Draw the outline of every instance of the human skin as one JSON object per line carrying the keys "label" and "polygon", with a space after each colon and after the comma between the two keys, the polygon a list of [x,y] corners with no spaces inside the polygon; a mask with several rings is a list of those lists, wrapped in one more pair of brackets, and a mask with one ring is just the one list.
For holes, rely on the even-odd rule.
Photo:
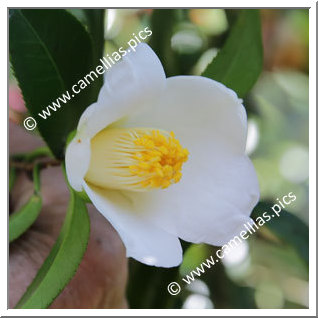
{"label": "human skin", "polygon": [[[117,233],[110,224],[92,205],[88,205],[88,209],[91,223],[91,233],[86,253],[75,275],[63,291],[54,301],[49,308],[67,308],[71,309],[92,308],[127,308],[125,293],[127,278],[127,260],[125,254],[125,249]],[[61,168],[61,166],[44,168],[41,172],[41,192],[43,199],[43,206],[39,217],[28,231],[9,245],[9,308],[13,308],[21,297],[48,255],[59,234],[66,212],[69,200],[69,194]],[[29,151],[43,145],[42,139],[32,135],[23,128],[9,122],[9,150],[11,154]],[[33,187],[31,182],[27,177],[26,173],[20,172],[10,196],[10,211],[14,211],[24,204],[31,194]]]}

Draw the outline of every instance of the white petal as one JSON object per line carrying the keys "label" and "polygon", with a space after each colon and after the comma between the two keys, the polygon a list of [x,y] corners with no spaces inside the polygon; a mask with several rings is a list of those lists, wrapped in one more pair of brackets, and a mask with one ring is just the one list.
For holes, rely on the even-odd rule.
{"label": "white petal", "polygon": [[196,76],[175,76],[167,79],[165,92],[159,100],[154,100],[151,106],[136,113],[129,117],[129,121],[124,125],[131,127],[151,127],[164,129],[168,131],[173,130],[180,141],[185,141],[189,146],[197,148],[202,146],[205,141],[209,141],[209,144],[205,144],[207,148],[211,142],[220,144],[221,147],[230,148],[233,152],[240,153],[244,153],[245,149],[247,133],[247,121],[245,108],[242,104],[242,100],[238,98],[235,92],[229,89],[222,84],[213,80],[204,77]]}
{"label": "white petal", "polygon": [[150,221],[171,233],[187,241],[198,243],[202,242],[217,245],[223,245],[235,236],[243,229],[244,223],[250,221],[249,215],[258,200],[258,183],[252,165],[247,157],[229,158],[218,156],[220,162],[216,169],[207,169],[202,172],[189,169],[185,172],[182,180],[177,184],[172,186],[165,190],[154,191],[150,193],[125,193],[133,202],[133,208]]}
{"label": "white petal", "polygon": [[138,212],[134,212],[131,206],[131,202],[119,191],[107,191],[97,188],[89,186],[85,183],[84,187],[87,194],[95,206],[115,228],[120,236],[127,250],[127,257],[132,257],[145,264],[163,267],[169,267],[178,266],[182,261],[182,250],[180,242],[178,238],[153,225],[145,220]]}
{"label": "white petal", "polygon": [[137,47],[135,52],[131,52],[126,55],[108,71],[105,77],[105,82],[99,93],[98,100],[94,107],[89,107],[82,115],[79,123],[78,130],[85,129],[87,134],[92,137],[101,130],[122,117],[130,114],[137,109],[142,109],[158,98],[162,93],[164,89],[166,80],[164,71],[160,61],[156,55],[147,44],[141,43]]}
{"label": "white petal", "polygon": [[76,136],[70,143],[66,149],[65,160],[65,165],[67,177],[69,182],[73,189],[80,192],[83,190],[82,186],[84,177],[89,167],[90,159],[90,140]]}
{"label": "white petal", "polygon": [[235,93],[217,82],[202,77],[175,77],[167,80],[167,89],[162,99],[149,110],[130,119],[126,126],[145,126],[173,130],[183,146],[187,148],[190,153],[188,161],[184,165],[182,178],[180,182],[164,190],[159,190],[146,193],[126,193],[134,203],[134,210],[150,218],[152,222],[187,241],[198,242],[204,242],[216,245],[221,245],[227,242],[243,228],[244,223],[250,220],[249,216],[259,197],[259,191],[257,179],[254,168],[249,159],[244,153],[246,138],[246,115],[245,110]]}
{"label": "white petal", "polygon": [[67,175],[71,185],[76,191],[81,191],[83,179],[89,166],[90,154],[90,140],[96,133],[136,110],[147,107],[153,100],[157,100],[164,89],[166,80],[163,68],[157,56],[148,45],[142,43],[137,46],[136,52],[131,52],[124,56],[122,60],[116,64],[108,71],[105,82],[99,94],[98,101],[87,108],[83,113],[80,119],[76,136],[67,148],[65,158]]}

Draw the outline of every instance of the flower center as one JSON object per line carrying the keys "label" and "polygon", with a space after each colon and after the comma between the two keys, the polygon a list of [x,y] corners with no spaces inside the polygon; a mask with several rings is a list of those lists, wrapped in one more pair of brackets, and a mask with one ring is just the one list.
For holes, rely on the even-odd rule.
{"label": "flower center", "polygon": [[158,188],[166,188],[175,183],[179,182],[182,176],[181,170],[183,163],[187,161],[188,155],[188,150],[182,147],[179,142],[175,137],[173,132],[169,133],[162,130],[156,130],[145,128],[137,128],[119,129],[115,128],[113,129],[105,129],[98,133],[91,141],[91,157],[90,166],[85,177],[86,181],[100,187],[137,191],[145,191]]}

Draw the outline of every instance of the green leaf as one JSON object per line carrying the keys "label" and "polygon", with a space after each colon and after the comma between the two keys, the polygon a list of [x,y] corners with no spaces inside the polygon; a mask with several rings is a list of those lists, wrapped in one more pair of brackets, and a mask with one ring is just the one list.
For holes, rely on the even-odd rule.
{"label": "green leaf", "polygon": [[40,173],[39,164],[35,164],[33,171],[33,175],[32,178],[33,176],[34,189],[35,193],[39,193],[40,191]]}
{"label": "green leaf", "polygon": [[10,215],[9,220],[9,241],[10,243],[22,235],[34,222],[37,218],[41,210],[42,204],[42,200],[40,194],[33,194],[24,206],[23,206],[17,211]]}
{"label": "green leaf", "polygon": [[[301,258],[308,264],[309,262],[309,228],[301,219],[285,210],[282,210],[279,217],[273,217],[270,221],[265,223],[262,227],[265,227],[273,234],[284,243],[291,245],[296,251]],[[273,203],[261,202],[253,209],[252,217],[254,220],[258,217],[262,216],[263,212],[268,212],[270,215],[273,214],[271,207],[275,204]]]}
{"label": "green leaf", "polygon": [[[10,11],[9,26],[9,44],[10,60],[29,112],[35,118],[40,133],[56,157],[63,158],[63,149],[68,133],[75,129],[79,118],[85,108],[95,101],[96,93],[94,88],[95,82],[91,82],[86,88],[72,98],[73,93],[71,87],[93,70],[93,60],[92,41],[86,30],[76,18],[64,10],[58,9],[14,9]],[[51,116],[44,119],[38,115],[56,100],[69,90],[70,100],[64,99],[66,103],[60,102],[60,108],[56,107],[56,111],[50,110]]]}
{"label": "green leaf", "polygon": [[[127,289],[127,298],[131,309],[143,309],[166,308],[174,309],[181,308],[186,291],[182,291],[179,295],[170,295],[167,289],[169,283],[174,282],[172,281],[180,282],[181,278],[180,279],[179,267],[167,268],[161,268],[146,265],[132,259],[129,260],[129,277],[130,277]],[[182,247],[184,254],[191,244],[181,240]],[[160,297],[158,297],[158,293],[160,293]]]}
{"label": "green leaf", "polygon": [[170,268],[160,268],[143,264],[131,259],[129,263],[129,282],[127,290],[127,296],[130,308],[135,309],[177,308],[181,308],[181,301],[179,297],[170,295],[167,290],[167,286],[171,282],[180,280],[178,267]]}
{"label": "green leaf", "polygon": [[97,59],[97,60],[103,56],[104,50],[104,41],[105,43],[104,34],[104,25],[105,13],[105,9],[83,9],[87,22],[88,29],[93,41],[94,55],[95,59]]}
{"label": "green leaf", "polygon": [[[93,60],[96,65],[100,64],[99,59],[103,57],[104,49],[104,41],[105,43],[104,34],[104,23],[105,9],[83,9],[87,22],[89,34],[91,35],[93,42]],[[103,76],[101,76],[96,80],[96,84],[94,87],[97,91],[97,95],[103,83]]]}
{"label": "green leaf", "polygon": [[85,252],[89,240],[90,224],[86,206],[82,199],[69,187],[70,191],[70,202],[64,223],[62,229],[58,238],[49,255],[38,272],[35,278],[16,306],[16,308],[29,309],[40,309],[47,308],[64,288],[75,274]]}
{"label": "green leaf", "polygon": [[259,11],[254,9],[245,9],[240,11],[240,13],[223,47],[218,54],[208,66],[202,75],[220,82],[235,91],[241,98],[245,96],[255,83],[262,70],[263,64],[263,54],[260,16]]}
{"label": "green leaf", "polygon": [[176,10],[166,9],[155,9],[152,14],[150,23],[151,27],[152,33],[149,44],[156,53],[164,67],[167,76],[172,76],[178,74],[177,67],[176,55],[173,51],[171,47],[171,40],[173,33],[173,31],[177,16],[175,15],[177,14]]}
{"label": "green leaf", "polygon": [[37,218],[41,210],[42,206],[42,199],[40,193],[40,176],[39,169],[38,165],[35,164],[33,172],[34,192],[26,204],[21,207],[18,211],[16,211],[9,216],[9,242],[13,241],[22,235],[34,222]]}

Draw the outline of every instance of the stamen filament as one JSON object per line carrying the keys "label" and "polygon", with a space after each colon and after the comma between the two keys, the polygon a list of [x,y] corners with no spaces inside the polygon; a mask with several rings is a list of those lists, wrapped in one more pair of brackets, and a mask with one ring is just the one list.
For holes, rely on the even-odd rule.
{"label": "stamen filament", "polygon": [[179,142],[175,137],[173,132],[169,133],[163,130],[157,130],[145,128],[139,128],[119,129],[115,128],[113,129],[105,129],[97,134],[91,141],[91,160],[89,169],[85,177],[86,181],[98,186],[114,189],[119,189],[135,191],[145,191],[158,188],[164,189],[175,183],[179,182],[182,176],[181,170],[183,163],[187,161],[188,155],[188,150],[182,147]]}

